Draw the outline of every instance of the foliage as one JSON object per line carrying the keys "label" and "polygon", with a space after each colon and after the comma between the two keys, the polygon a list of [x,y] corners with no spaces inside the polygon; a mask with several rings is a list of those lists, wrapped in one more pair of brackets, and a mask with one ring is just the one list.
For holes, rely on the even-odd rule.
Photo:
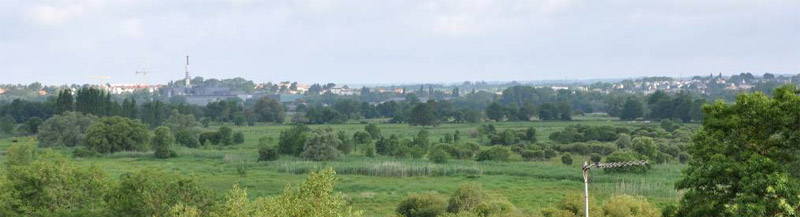
{"label": "foliage", "polygon": [[373,123],[369,123],[371,124],[366,125],[364,129],[365,132],[369,133],[372,139],[376,140],[382,137],[380,128],[375,124]]}
{"label": "foliage", "polygon": [[84,138],[84,142],[89,149],[101,153],[111,153],[119,151],[145,151],[149,150],[149,145],[150,134],[145,125],[138,120],[133,120],[117,116],[112,117],[105,117],[100,119],[89,127]]}
{"label": "foliage", "polygon": [[635,119],[643,117],[644,115],[643,116],[644,111],[642,103],[640,100],[633,97],[628,97],[630,98],[626,99],[624,104],[623,109],[619,117],[620,117],[621,120],[635,120]]}
{"label": "foliage", "polygon": [[590,161],[593,163],[597,163],[601,162],[602,158],[602,156],[596,153],[592,153],[591,155],[590,153]]}
{"label": "foliage", "polygon": [[219,138],[217,132],[204,132],[199,135],[199,140],[198,142],[203,145],[209,144],[214,145],[220,144],[219,143]]}
{"label": "foliage", "polygon": [[243,144],[245,142],[245,138],[243,133],[241,132],[236,132],[233,134],[232,143],[235,144]]}
{"label": "foliage", "polygon": [[[607,156],[605,160],[606,163],[617,162],[627,162],[631,161],[642,160],[643,158],[636,154],[629,151],[617,151]],[[610,172],[629,172],[642,173],[647,171],[651,167],[648,165],[635,165],[637,166],[632,166],[616,168],[607,168],[603,171]]]}
{"label": "foliage", "polygon": [[258,151],[258,161],[274,161],[276,160],[280,157],[276,148],[265,145],[260,145]]}
{"label": "foliage", "polygon": [[335,172],[331,169],[310,172],[308,177],[296,190],[289,187],[280,195],[272,198],[257,198],[254,202],[249,201],[246,191],[236,186],[227,194],[226,199],[210,216],[221,217],[247,217],[251,216],[266,217],[301,216],[330,217],[357,217],[362,215],[362,211],[357,211],[350,207],[341,195],[333,192],[333,186],[336,181]]}
{"label": "foliage", "polygon": [[623,149],[630,148],[632,144],[631,137],[630,135],[626,134],[622,133],[624,134],[619,134],[617,141],[615,142],[617,146],[618,149]]}
{"label": "foliage", "polygon": [[428,155],[429,160],[430,160],[435,163],[441,164],[446,163],[449,156],[447,155],[450,155],[446,152],[440,149],[433,149]]}
{"label": "foliage", "polygon": [[486,150],[481,151],[477,156],[476,159],[478,161],[507,161],[510,155],[510,152],[506,149],[497,145]]}
{"label": "foliage", "polygon": [[571,154],[567,153],[565,153],[561,158],[561,162],[565,165],[572,165],[573,161]]}
{"label": "foliage", "polygon": [[223,126],[218,129],[217,134],[218,135],[216,135],[219,141],[219,144],[224,145],[229,145],[233,144],[233,135],[231,127]]}
{"label": "foliage", "polygon": [[401,202],[398,206],[396,210],[397,213],[405,217],[436,217],[446,212],[447,204],[445,198],[438,194],[434,193],[422,193],[420,194],[413,194]]}
{"label": "foliage", "polygon": [[457,213],[465,211],[467,212],[471,211],[475,208],[488,196],[480,186],[473,184],[467,184],[459,187],[453,194],[448,203],[447,211],[451,213]]}
{"label": "foliage", "polygon": [[325,129],[315,130],[309,137],[305,144],[301,156],[305,159],[317,161],[325,161],[338,159],[343,154],[337,149],[341,144],[341,142],[329,127]]}
{"label": "foliage", "polygon": [[263,97],[258,99],[253,107],[253,112],[257,115],[258,121],[263,122],[267,122],[282,123],[285,118],[285,114],[283,110],[283,106],[276,100],[268,97]]}
{"label": "foliage", "polygon": [[602,209],[606,217],[661,217],[661,213],[659,209],[655,206],[649,203],[646,198],[642,197],[637,197],[626,195],[617,195],[611,197],[607,203],[603,205]]}
{"label": "foliage", "polygon": [[34,156],[34,149],[32,145],[18,145],[8,148],[5,175],[0,177],[0,215],[5,216],[101,216],[106,215],[106,202],[102,199],[111,186],[109,176],[96,167],[84,168],[73,165],[71,161],[56,153],[49,151],[42,152]]}
{"label": "foliage", "polygon": [[79,147],[75,149],[74,149],[72,153],[72,156],[78,158],[84,158],[93,157],[98,155],[100,154],[96,152],[88,149],[89,148],[83,147]]}
{"label": "foliage", "polygon": [[678,216],[793,216],[800,212],[800,181],[797,174],[791,174],[792,165],[798,161],[798,155],[800,139],[797,135],[800,130],[800,114],[797,109],[800,105],[800,98],[795,87],[787,86],[775,90],[772,98],[760,93],[738,95],[734,104],[726,104],[719,101],[704,108],[704,117],[703,126],[694,137],[694,144],[688,149],[692,157],[676,188],[687,191],[681,200],[678,212]]}
{"label": "foliage", "polygon": [[108,195],[108,207],[116,216],[164,216],[170,212],[171,207],[181,204],[198,208],[201,213],[207,213],[211,207],[215,204],[215,199],[211,191],[203,187],[197,179],[178,175],[151,168],[147,168],[138,171],[126,173],[121,175],[118,186],[111,190]]}
{"label": "foliage", "polygon": [[161,126],[155,129],[151,142],[154,152],[154,156],[157,158],[163,158],[161,159],[175,157],[178,155],[171,148],[174,139],[170,132],[169,128]]}
{"label": "foliage", "polygon": [[296,125],[291,128],[287,130],[281,131],[279,138],[279,147],[278,149],[280,153],[298,156],[303,152],[303,148],[306,142],[310,129],[303,125]]}
{"label": "foliage", "polygon": [[39,146],[43,147],[66,146],[71,147],[84,144],[84,137],[89,128],[98,118],[92,115],[86,115],[76,112],[65,112],[60,115],[55,115],[43,122],[39,128],[39,133],[37,136],[37,141],[39,142]]}

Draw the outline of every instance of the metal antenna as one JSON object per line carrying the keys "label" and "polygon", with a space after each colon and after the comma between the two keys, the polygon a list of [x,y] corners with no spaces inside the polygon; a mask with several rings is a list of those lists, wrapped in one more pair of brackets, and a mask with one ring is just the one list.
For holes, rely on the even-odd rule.
{"label": "metal antenna", "polygon": [[585,217],[589,217],[589,197],[588,186],[589,170],[593,167],[602,169],[611,168],[617,168],[633,166],[644,165],[648,164],[648,161],[644,160],[639,161],[618,162],[604,163],[596,163],[588,164],[588,162],[584,162],[584,164],[582,168],[585,187]]}

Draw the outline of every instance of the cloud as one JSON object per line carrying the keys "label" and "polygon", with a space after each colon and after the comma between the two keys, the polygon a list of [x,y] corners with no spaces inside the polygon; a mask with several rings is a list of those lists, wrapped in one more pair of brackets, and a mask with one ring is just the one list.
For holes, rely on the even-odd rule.
{"label": "cloud", "polygon": [[65,22],[69,19],[76,15],[79,11],[72,11],[66,8],[61,8],[50,5],[44,4],[40,4],[33,7],[29,10],[27,14],[29,18],[40,24],[47,25],[52,25],[61,24]]}
{"label": "cloud", "polygon": [[144,32],[142,28],[142,23],[141,19],[126,19],[121,22],[120,27],[123,34],[128,37],[133,39],[137,39],[141,38],[144,34]]}

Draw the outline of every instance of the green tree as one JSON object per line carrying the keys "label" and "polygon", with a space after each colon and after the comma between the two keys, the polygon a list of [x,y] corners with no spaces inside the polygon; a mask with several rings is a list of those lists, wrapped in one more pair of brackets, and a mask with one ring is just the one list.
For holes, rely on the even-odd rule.
{"label": "green tree", "polygon": [[74,110],[74,99],[71,90],[65,89],[67,90],[61,90],[58,95],[56,99],[56,114],[61,114],[65,112],[72,111]]}
{"label": "green tree", "polygon": [[276,100],[272,98],[266,97],[262,97],[257,101],[253,107],[253,111],[257,116],[259,121],[264,122],[269,122],[282,123],[285,118],[285,114],[282,105]]}
{"label": "green tree", "polygon": [[231,128],[226,126],[223,126],[219,128],[217,132],[217,136],[219,140],[219,143],[223,145],[229,145],[233,144],[233,139],[232,130]]}
{"label": "green tree", "polygon": [[0,118],[0,135],[12,135],[13,131],[16,126],[16,122],[13,117],[7,115],[6,117]]}
{"label": "green tree", "polygon": [[637,99],[633,97],[628,97],[630,98],[626,99],[622,110],[620,115],[620,119],[625,120],[634,120],[643,116],[643,113],[642,102]]}
{"label": "green tree", "polygon": [[296,156],[303,152],[303,148],[306,142],[310,129],[303,125],[295,125],[290,129],[282,131],[279,136],[279,140],[278,149],[280,153],[285,154],[294,155]]}
{"label": "green tree", "polygon": [[486,108],[486,117],[490,119],[498,122],[503,120],[505,116],[505,110],[501,104],[497,102],[493,102],[488,106]]}
{"label": "green tree", "polygon": [[89,128],[98,118],[92,115],[87,115],[77,112],[65,112],[59,115],[55,115],[43,122],[39,128],[39,133],[37,136],[37,141],[39,142],[39,146],[44,147],[64,146],[71,147],[83,144],[85,135]]}
{"label": "green tree", "polygon": [[157,158],[166,158],[175,157],[176,154],[171,148],[174,138],[170,132],[169,128],[161,126],[155,129],[151,142],[154,152],[154,156]]}
{"label": "green tree", "polygon": [[34,117],[30,118],[24,123],[23,128],[26,133],[35,135],[36,134],[38,133],[38,129],[39,127],[43,122],[43,120],[41,118],[37,117]]}
{"label": "green tree", "polygon": [[138,171],[125,173],[121,175],[118,185],[110,191],[107,199],[109,208],[115,216],[166,216],[172,207],[179,204],[196,207],[200,213],[208,213],[210,208],[215,204],[215,196],[212,191],[206,188],[195,178],[191,177],[187,177],[153,168],[146,168]]}
{"label": "green tree", "polygon": [[325,161],[338,159],[343,154],[337,149],[341,144],[341,142],[329,127],[325,129],[315,130],[309,137],[305,144],[301,157],[309,160],[320,161]]}
{"label": "green tree", "polygon": [[241,132],[234,132],[232,140],[233,144],[243,144],[245,142],[245,138],[243,133]]}
{"label": "green tree", "polygon": [[105,117],[100,119],[89,127],[84,138],[84,142],[89,149],[100,153],[111,153],[119,151],[145,151],[149,150],[149,144],[150,134],[145,125],[138,120],[133,120],[117,116],[112,117]]}
{"label": "green tree", "polygon": [[445,198],[438,194],[434,193],[424,193],[420,194],[413,194],[401,202],[398,206],[396,210],[397,213],[405,217],[436,217],[444,213],[445,213],[447,204]]}
{"label": "green tree", "polygon": [[372,139],[376,140],[381,137],[382,137],[380,128],[375,124],[373,123],[369,123],[371,124],[366,125],[364,130],[368,133],[370,134]]}
{"label": "green tree", "polygon": [[800,132],[800,113],[796,112],[800,104],[800,97],[796,88],[789,86],[776,89],[772,98],[758,92],[738,95],[735,103],[729,104],[719,101],[704,108],[704,116],[703,127],[697,132],[689,149],[692,158],[676,187],[685,191],[678,212],[680,216],[794,216],[800,213],[800,180],[797,171],[800,137],[795,136]]}
{"label": "green tree", "polygon": [[438,124],[437,118],[434,112],[433,108],[431,108],[430,102],[428,103],[417,103],[410,112],[408,120],[408,123],[414,126],[420,125],[423,126],[432,126]]}
{"label": "green tree", "polygon": [[4,175],[0,177],[0,216],[108,216],[107,203],[103,200],[111,186],[113,180],[105,173],[96,166],[87,168],[76,166],[68,159],[55,152],[49,151],[40,152],[34,155],[35,149],[32,145],[14,145],[7,149]]}

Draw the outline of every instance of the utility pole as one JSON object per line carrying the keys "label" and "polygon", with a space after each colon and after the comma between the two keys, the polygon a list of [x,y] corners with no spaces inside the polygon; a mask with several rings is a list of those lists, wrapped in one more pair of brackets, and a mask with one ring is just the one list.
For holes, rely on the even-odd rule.
{"label": "utility pole", "polygon": [[648,163],[645,159],[641,161],[615,162],[609,163],[596,163],[588,164],[588,162],[584,162],[584,164],[582,168],[585,188],[585,217],[589,217],[589,195],[588,186],[589,176],[589,172],[592,167],[601,168],[599,169],[614,168],[628,167],[630,166],[645,165]]}

